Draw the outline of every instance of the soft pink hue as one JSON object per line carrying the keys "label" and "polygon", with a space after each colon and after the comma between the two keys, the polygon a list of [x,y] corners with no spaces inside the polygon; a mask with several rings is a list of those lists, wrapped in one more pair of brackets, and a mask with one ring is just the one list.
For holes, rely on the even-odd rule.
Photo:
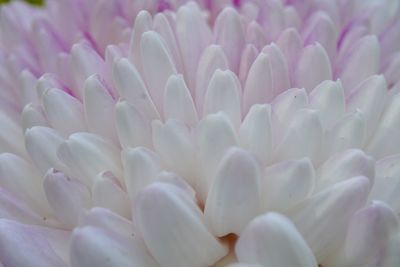
{"label": "soft pink hue", "polygon": [[400,9],[399,0],[267,0],[231,1],[225,0],[188,2],[183,0],[145,1],[123,0],[49,0],[45,8],[37,9],[18,1],[0,7],[0,266],[9,267],[182,267],[233,266],[314,267],[399,267],[400,263]]}

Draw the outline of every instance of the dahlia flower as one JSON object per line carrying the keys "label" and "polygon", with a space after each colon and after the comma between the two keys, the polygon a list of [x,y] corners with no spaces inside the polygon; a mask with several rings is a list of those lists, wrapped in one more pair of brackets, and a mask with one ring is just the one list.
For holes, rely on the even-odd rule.
{"label": "dahlia flower", "polygon": [[43,7],[33,7],[19,0],[0,6],[0,267],[196,267],[219,266],[244,267],[396,267],[400,266],[400,0],[281,0],[215,1],[155,0],[48,0]]}

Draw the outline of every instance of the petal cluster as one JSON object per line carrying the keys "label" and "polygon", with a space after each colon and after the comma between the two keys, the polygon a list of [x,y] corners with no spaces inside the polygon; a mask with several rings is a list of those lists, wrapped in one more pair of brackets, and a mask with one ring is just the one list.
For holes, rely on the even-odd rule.
{"label": "petal cluster", "polygon": [[128,267],[132,266],[155,267],[259,266],[290,267],[398,267],[400,263],[400,3],[396,0],[277,0],[219,1],[48,0],[44,7],[36,8],[17,0],[0,8],[0,267]]}

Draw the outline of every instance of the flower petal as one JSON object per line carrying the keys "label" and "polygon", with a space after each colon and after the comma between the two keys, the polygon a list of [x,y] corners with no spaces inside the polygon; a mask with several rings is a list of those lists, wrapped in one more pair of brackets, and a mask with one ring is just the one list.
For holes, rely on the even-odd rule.
{"label": "flower petal", "polygon": [[285,217],[276,213],[267,213],[254,219],[250,223],[245,229],[237,242],[235,249],[239,261],[250,264],[260,264],[264,266],[285,267],[289,266],[310,267],[316,267],[317,263],[310,249],[293,224]]}

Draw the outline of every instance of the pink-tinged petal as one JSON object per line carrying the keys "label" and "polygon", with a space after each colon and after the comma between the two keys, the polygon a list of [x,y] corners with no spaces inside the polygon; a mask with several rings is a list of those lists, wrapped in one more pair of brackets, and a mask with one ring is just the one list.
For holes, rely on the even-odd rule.
{"label": "pink-tinged petal", "polygon": [[284,9],[284,17],[286,28],[294,28],[298,29],[301,27],[302,21],[299,12],[292,6],[285,6]]}
{"label": "pink-tinged petal", "polygon": [[142,60],[140,55],[141,53],[141,49],[140,44],[143,33],[152,30],[153,26],[152,18],[150,14],[147,10],[141,10],[136,16],[129,45],[129,51],[128,53],[130,61],[132,62],[141,74],[143,74]]}
{"label": "pink-tinged petal", "polygon": [[290,159],[304,157],[309,157],[314,162],[318,162],[321,152],[321,148],[323,133],[321,123],[317,111],[309,109],[304,109],[296,113],[290,122],[283,136],[282,141],[276,148],[274,159],[277,160]]}
{"label": "pink-tinged petal", "polygon": [[399,233],[399,224],[398,219],[394,211],[388,207],[384,202],[374,201],[368,206],[356,212],[351,219],[348,227],[344,250],[347,257],[349,266],[382,266],[381,263],[384,262],[391,237]]}
{"label": "pink-tinged petal", "polygon": [[38,214],[29,207],[26,202],[23,201],[11,193],[7,191],[0,187],[0,218],[3,218],[36,225],[46,225],[49,221],[47,217],[43,217]]}
{"label": "pink-tinged petal", "polygon": [[245,38],[245,34],[243,25],[240,17],[235,8],[227,7],[222,10],[219,14],[215,22],[214,29],[215,42],[220,45],[224,50],[228,60],[231,71],[237,72],[239,68],[240,58],[244,44]]}
{"label": "pink-tinged petal", "polygon": [[379,159],[389,155],[395,154],[400,152],[399,140],[400,130],[400,94],[396,94],[391,100],[391,101],[386,107],[380,119],[376,130],[366,148],[366,151],[370,154]]}
{"label": "pink-tinged petal", "polygon": [[398,52],[398,47],[397,45],[400,40],[400,32],[399,28],[400,24],[400,20],[398,18],[392,25],[388,27],[386,31],[382,34],[380,38],[381,48],[382,51],[386,51],[382,55],[381,62],[384,63],[388,61],[397,50]]}
{"label": "pink-tinged petal", "polygon": [[290,88],[290,82],[287,62],[285,57],[281,50],[274,42],[269,45],[264,47],[261,51],[269,57],[271,66],[273,84],[273,88],[274,96]]}
{"label": "pink-tinged petal", "polygon": [[232,125],[227,116],[223,113],[219,112],[220,113],[207,115],[199,124],[197,130],[197,143],[199,147],[199,152],[201,168],[200,169],[201,174],[198,180],[197,190],[201,199],[205,201],[209,188],[212,183],[212,178],[215,174],[219,163],[226,151],[232,146],[236,146],[238,143],[238,138]]}
{"label": "pink-tinged petal", "polygon": [[198,122],[198,117],[196,109],[192,98],[189,90],[186,85],[182,75],[171,75],[167,81],[165,90],[164,95],[164,115],[165,119],[176,119],[182,121],[188,125],[193,126]]}
{"label": "pink-tinged petal", "polygon": [[364,81],[347,97],[346,102],[346,107],[348,111],[360,110],[363,114],[365,121],[366,132],[365,137],[367,141],[370,138],[379,122],[382,113],[386,102],[387,86],[385,79],[382,75],[375,75],[370,77]]}
{"label": "pink-tinged petal", "polygon": [[262,105],[257,104],[252,106],[250,110],[244,119],[242,124],[239,130],[240,142],[243,147],[249,150],[254,153],[263,164],[267,164],[271,160],[272,152],[272,136],[271,113],[271,106],[266,104]]}
{"label": "pink-tinged petal", "polygon": [[41,106],[30,103],[23,108],[23,109],[21,113],[21,124],[24,131],[29,128],[31,128],[35,126],[42,126],[49,127],[48,122],[46,117]]}
{"label": "pink-tinged petal", "polygon": [[197,106],[197,110],[201,113],[203,110],[204,101],[208,86],[211,79],[213,75],[217,69],[224,70],[228,69],[228,61],[221,46],[215,45],[210,45],[203,52],[199,61],[196,76],[196,88],[194,96],[195,96],[195,102]]}
{"label": "pink-tinged petal", "polygon": [[239,71],[238,75],[241,83],[243,87],[244,86],[248,76],[248,73],[253,63],[257,57],[259,53],[258,49],[253,45],[251,44],[247,44],[244,49],[242,55],[240,63]]}
{"label": "pink-tinged petal", "polygon": [[331,128],[335,124],[338,119],[342,117],[345,111],[345,100],[343,88],[339,80],[335,82],[327,80],[322,82],[313,89],[310,93],[309,99],[310,101],[310,107],[318,111],[323,129],[326,130]]}
{"label": "pink-tinged petal", "polygon": [[341,60],[343,61],[338,63],[339,68],[337,71],[336,77],[340,78],[343,84],[346,93],[351,92],[356,86],[367,78],[372,75],[377,74],[380,62],[380,49],[379,42],[376,36],[369,35],[362,38],[353,45],[346,54],[346,56]]}
{"label": "pink-tinged petal", "polygon": [[[17,222],[1,219],[0,222],[0,258],[4,266],[8,266],[29,267],[33,264],[38,266],[49,267],[59,266],[60,267],[67,267],[67,263],[57,254],[57,250],[50,241],[44,232],[37,228],[30,226],[21,224]],[[44,228],[46,232],[57,231],[49,228]]]}
{"label": "pink-tinged petal", "polygon": [[57,154],[57,149],[62,143],[65,139],[60,133],[51,128],[37,126],[26,130],[25,135],[25,145],[28,152],[33,162],[43,175],[51,168],[54,168],[58,170],[65,170],[65,165],[58,159]]}
{"label": "pink-tinged petal", "polygon": [[23,159],[13,154],[7,153],[2,153],[0,156],[0,186],[25,202],[30,207],[40,215],[47,216],[51,213],[42,186],[42,179],[41,175],[35,167]]}
{"label": "pink-tinged petal", "polygon": [[[318,43],[309,45],[304,48],[299,57],[296,67],[294,71],[294,86],[301,88],[304,88],[308,91],[310,91],[322,81],[332,79],[332,73],[331,64],[327,53],[323,46]],[[310,69],[313,69],[313,72],[310,72]]]}
{"label": "pink-tinged petal", "polygon": [[289,72],[292,83],[293,85],[293,75],[298,56],[301,52],[303,48],[303,42],[301,37],[299,33],[296,29],[292,28],[288,28],[281,33],[278,40],[277,39],[277,44],[280,48],[282,52],[285,56],[287,61]]}
{"label": "pink-tinged petal", "polygon": [[182,73],[184,72],[182,59],[180,53],[178,46],[177,41],[175,37],[174,32],[166,16],[162,13],[157,13],[154,17],[154,30],[159,33],[164,40],[166,45],[168,48],[178,73]]}
{"label": "pink-tinged petal", "polygon": [[275,213],[267,213],[252,220],[242,233],[237,242],[235,249],[239,262],[251,264],[259,264],[263,266],[285,267],[289,266],[310,267],[317,267],[317,263],[312,252],[292,222],[282,215]]}
{"label": "pink-tinged petal", "polygon": [[176,74],[176,69],[172,58],[166,46],[165,42],[159,34],[153,31],[149,31],[142,34],[141,45],[141,53],[144,76],[151,96],[160,113],[163,109],[163,100],[165,85],[170,75]]}
{"label": "pink-tinged petal", "polygon": [[325,49],[331,62],[335,62],[336,48],[337,41],[338,35],[338,28],[337,28],[329,15],[322,11],[320,11],[313,14],[304,27],[302,34],[306,44],[312,44],[317,42],[321,44]]}
{"label": "pink-tinged petal", "polygon": [[57,66],[57,59],[56,55],[61,52],[65,50],[65,45],[60,38],[51,24],[43,20],[37,20],[33,25],[33,39],[34,45],[38,53],[39,59],[40,64],[44,71],[48,72],[52,72]]}
{"label": "pink-tinged petal", "polygon": [[209,83],[205,97],[203,112],[204,117],[210,114],[216,113],[220,111],[224,112],[228,116],[235,127],[238,128],[241,121],[241,108],[240,104],[241,92],[240,82],[234,73],[229,70],[223,71],[217,69],[214,73]]}
{"label": "pink-tinged petal", "polygon": [[362,151],[357,149],[350,149],[336,154],[335,154],[326,161],[318,168],[317,173],[318,181],[316,189],[318,191],[329,187],[333,185],[344,181],[356,176],[363,176],[367,177],[370,181],[371,186],[374,182],[375,174],[375,160],[370,156],[369,156]]}
{"label": "pink-tinged petal", "polygon": [[258,264],[242,263],[235,263],[227,265],[227,267],[262,267],[262,265]]}
{"label": "pink-tinged petal", "polygon": [[54,74],[48,73],[46,73],[40,77],[37,81],[36,88],[38,99],[38,100],[43,102],[42,98],[45,93],[50,89],[57,88],[61,89],[65,89],[64,84],[60,81],[59,77]]}
{"label": "pink-tinged petal", "polygon": [[262,28],[256,21],[251,21],[248,25],[246,31],[246,42],[249,46],[249,44],[253,45],[256,49],[260,50],[264,47],[267,42],[266,37]]}
{"label": "pink-tinged petal", "polygon": [[152,100],[140,75],[134,66],[127,59],[123,58],[116,61],[113,68],[113,76],[114,82],[119,92],[120,96],[126,99],[130,104],[134,105],[136,109],[149,119],[159,118],[158,112]]}
{"label": "pink-tinged petal", "polygon": [[83,99],[83,89],[84,81],[90,76],[94,74],[98,74],[103,75],[105,67],[105,62],[100,56],[93,48],[86,44],[82,43],[78,44],[74,44],[71,50],[71,63],[74,77],[75,81],[79,88],[77,91],[78,95],[76,96],[80,99]]}
{"label": "pink-tinged petal", "polygon": [[311,193],[314,188],[316,180],[314,168],[311,162],[307,157],[302,159],[284,161],[268,167],[264,170],[264,175],[261,181],[261,207],[262,211],[274,210],[283,212],[288,210],[298,204],[303,200],[310,196]]}
{"label": "pink-tinged petal", "polygon": [[143,147],[138,147],[134,148],[128,148],[122,151],[122,159],[124,170],[124,180],[126,184],[129,195],[133,200],[139,191],[145,187],[156,180],[158,173],[162,170],[161,165],[161,160],[159,159],[159,155],[148,149]]}
{"label": "pink-tinged petal", "polygon": [[115,108],[115,121],[119,140],[123,148],[141,146],[151,147],[151,133],[150,122],[144,118],[144,117],[136,108],[126,101],[124,100],[117,102]]}
{"label": "pink-tinged petal", "polygon": [[69,172],[73,174],[73,176],[78,178],[87,185],[91,185],[98,174],[104,171],[110,171],[115,174],[118,178],[122,179],[122,174],[119,149],[110,142],[94,134],[88,133],[74,133],[58,147],[57,154],[58,158],[68,167]]}
{"label": "pink-tinged petal", "polygon": [[264,53],[260,53],[254,61],[249,70],[244,88],[243,97],[243,109],[243,113],[247,114],[253,104],[262,104],[269,103],[272,99],[274,95],[273,89],[273,85],[272,66],[269,56]]}
{"label": "pink-tinged petal", "polygon": [[83,212],[82,211],[79,221],[79,227],[91,226],[103,229],[114,233],[121,236],[130,236],[134,235],[134,227],[131,221],[113,212],[108,209],[99,207],[95,207],[91,209]]}
{"label": "pink-tinged petal", "polygon": [[91,226],[84,226],[86,227],[76,228],[73,232],[71,240],[70,257],[71,267],[93,266],[104,267],[111,267],[115,266],[126,267],[132,267],[136,266],[141,267],[156,267],[157,264],[146,251],[144,247],[134,238],[130,236],[121,236],[107,230]]}
{"label": "pink-tinged petal", "polygon": [[162,158],[166,165],[166,168],[175,172],[180,175],[194,187],[196,184],[196,180],[198,177],[197,168],[195,158],[195,146],[194,148],[192,137],[187,126],[180,121],[168,120],[164,125],[159,121],[153,121],[152,128],[154,148]]}
{"label": "pink-tinged petal", "polygon": [[52,127],[67,136],[75,132],[84,131],[86,130],[86,124],[84,119],[84,115],[83,106],[81,102],[67,93],[61,90],[53,88],[48,90],[43,94],[42,99],[43,108],[47,118]]}
{"label": "pink-tinged petal", "polygon": [[280,32],[286,27],[284,10],[284,6],[282,2],[278,1],[272,1],[265,1],[260,8],[260,11],[258,19],[261,21],[260,23],[264,29],[270,29],[266,32],[268,41],[276,40]]}
{"label": "pink-tinged petal", "polygon": [[114,101],[107,88],[103,80],[97,75],[93,75],[88,78],[85,82],[84,97],[83,104],[84,102],[84,113],[87,126],[89,131],[116,142],[117,138],[114,121]]}
{"label": "pink-tinged petal", "polygon": [[76,179],[72,179],[66,176],[63,173],[50,169],[45,178],[43,185],[47,199],[57,219],[64,223],[67,227],[72,229],[77,223],[80,213],[91,206],[91,199],[90,192],[86,186]]}
{"label": "pink-tinged petal", "polygon": [[248,222],[259,213],[261,168],[256,159],[247,151],[237,148],[231,148],[225,155],[221,161],[213,183],[211,186],[206,202],[204,213],[207,224],[212,232],[217,236],[224,236],[230,233],[234,233],[239,235]]}
{"label": "pink-tinged petal", "polygon": [[400,198],[399,194],[400,186],[400,154],[389,156],[377,161],[376,166],[375,182],[372,188],[370,196],[370,200],[380,200],[385,202],[391,206],[397,214],[400,212]]}
{"label": "pink-tinged petal", "polygon": [[325,132],[324,139],[323,150],[322,152],[323,158],[336,153],[344,151],[344,150],[354,148],[361,149],[366,138],[366,133],[365,126],[366,122],[364,114],[359,110],[357,110],[344,116],[335,123],[329,130]]}
{"label": "pink-tinged petal", "polygon": [[369,178],[358,176],[334,185],[312,196],[301,203],[290,211],[289,216],[292,220],[310,247],[314,254],[320,264],[324,264],[326,259],[330,254],[332,250],[336,248],[345,237],[346,227],[352,215],[365,204],[370,188]]}
{"label": "pink-tinged petal", "polygon": [[398,80],[398,77],[400,77],[400,52],[396,52],[390,60],[388,64],[383,68],[383,74],[387,82],[389,88],[390,88],[396,84]]}
{"label": "pink-tinged petal", "polygon": [[93,206],[103,207],[108,209],[118,214],[127,218],[131,218],[130,209],[130,200],[126,192],[122,188],[119,181],[117,179],[112,173],[108,172],[103,172],[98,175],[92,187],[92,196]]}
{"label": "pink-tinged petal", "polygon": [[194,2],[189,2],[178,9],[176,16],[176,35],[180,49],[183,62],[186,71],[185,75],[188,86],[191,92],[194,90],[196,82],[196,73],[199,61],[204,49],[210,44],[212,37],[211,30],[204,19],[200,9]]}
{"label": "pink-tinged petal", "polygon": [[210,266],[225,255],[227,251],[208,230],[203,222],[204,218],[198,206],[180,189],[174,186],[163,183],[155,183],[145,188],[135,202],[135,222],[146,245],[150,252],[160,265],[180,267],[191,266],[195,267]]}

